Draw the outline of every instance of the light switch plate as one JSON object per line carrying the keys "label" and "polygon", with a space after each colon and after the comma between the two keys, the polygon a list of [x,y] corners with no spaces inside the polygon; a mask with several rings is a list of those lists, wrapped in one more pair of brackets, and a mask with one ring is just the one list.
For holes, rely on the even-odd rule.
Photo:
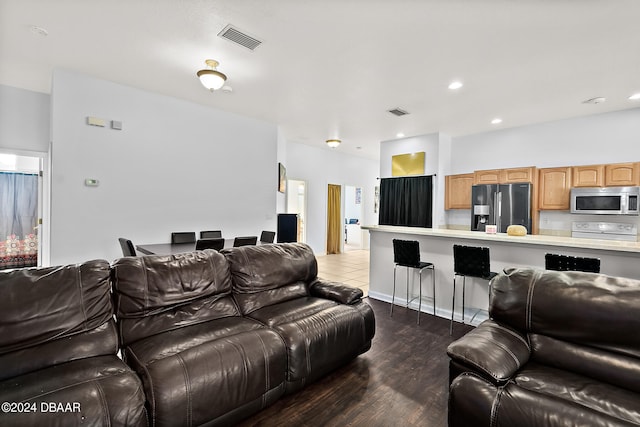
{"label": "light switch plate", "polygon": [[111,123],[111,128],[115,130],[122,130],[122,122],[120,121],[112,120]]}

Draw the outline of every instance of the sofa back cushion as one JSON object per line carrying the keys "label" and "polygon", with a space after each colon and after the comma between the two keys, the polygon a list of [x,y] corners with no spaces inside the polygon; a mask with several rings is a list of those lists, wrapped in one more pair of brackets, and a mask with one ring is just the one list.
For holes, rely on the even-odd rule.
{"label": "sofa back cushion", "polygon": [[112,266],[112,276],[117,315],[119,320],[122,343],[127,344],[152,335],[190,325],[230,316],[240,316],[239,311],[231,295],[231,280],[228,263],[222,255],[214,250],[205,250],[175,255],[161,256],[127,257],[116,260]]}
{"label": "sofa back cushion", "polygon": [[221,251],[229,262],[233,283],[233,292],[243,314],[248,314],[260,308],[301,297],[308,296],[308,284],[317,278],[317,263],[312,250],[308,245],[301,243],[284,243],[272,245],[246,246]]}
{"label": "sofa back cushion", "polygon": [[509,268],[491,281],[490,315],[494,320],[511,326],[519,330],[551,337],[561,340],[615,352],[636,358],[640,358],[640,334],[634,333],[640,329],[640,281],[631,279],[606,276],[601,274],[578,272],[564,272],[523,268]]}
{"label": "sofa back cushion", "polygon": [[0,273],[0,376],[0,380],[57,364],[88,357],[117,353],[117,342],[110,291],[109,274],[109,263],[104,260],[93,260],[81,264],[40,268],[23,269]]}

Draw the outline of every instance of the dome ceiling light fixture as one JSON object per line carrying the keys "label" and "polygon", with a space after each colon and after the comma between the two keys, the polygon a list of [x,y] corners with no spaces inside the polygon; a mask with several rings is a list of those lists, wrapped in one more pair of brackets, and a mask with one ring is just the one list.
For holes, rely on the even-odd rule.
{"label": "dome ceiling light fixture", "polygon": [[326,140],[326,144],[331,148],[336,148],[341,144],[341,140],[337,139],[328,139],[330,140]]}
{"label": "dome ceiling light fixture", "polygon": [[196,73],[204,87],[213,92],[223,87],[227,79],[227,76],[216,69],[220,62],[212,59],[207,59],[205,62],[208,68],[200,70]]}

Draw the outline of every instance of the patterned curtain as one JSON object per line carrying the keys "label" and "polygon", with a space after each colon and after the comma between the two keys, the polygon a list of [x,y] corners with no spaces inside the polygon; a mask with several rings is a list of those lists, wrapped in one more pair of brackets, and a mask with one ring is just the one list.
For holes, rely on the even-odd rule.
{"label": "patterned curtain", "polygon": [[38,245],[35,230],[37,223],[37,201],[38,177],[34,174],[0,172],[0,269],[31,267],[37,265],[37,249]]}

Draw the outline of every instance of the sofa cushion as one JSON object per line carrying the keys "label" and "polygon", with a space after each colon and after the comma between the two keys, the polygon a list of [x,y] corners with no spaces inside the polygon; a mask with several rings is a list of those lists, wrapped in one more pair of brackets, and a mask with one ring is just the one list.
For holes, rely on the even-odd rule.
{"label": "sofa cushion", "polygon": [[640,335],[628,332],[640,330],[640,284],[638,280],[606,276],[601,274],[578,272],[562,272],[538,270],[527,268],[509,268],[491,282],[490,317],[499,322],[509,325],[517,330],[536,333],[633,357],[640,358]]}
{"label": "sofa cushion", "polygon": [[532,360],[540,364],[576,373],[595,380],[609,383],[635,392],[640,394],[640,360],[630,357],[606,351],[596,348],[575,344],[536,334],[530,334],[530,339],[532,346]]}
{"label": "sofa cushion", "polygon": [[112,322],[113,314],[110,291],[109,274],[109,263],[102,259],[74,265],[16,270],[0,273],[0,323],[2,327],[0,335],[0,380],[56,364],[80,358],[117,353],[117,341]]}
{"label": "sofa cushion", "polygon": [[308,245],[301,243],[285,243],[274,245],[246,246],[222,250],[229,263],[231,274],[233,278],[233,292],[243,314],[247,314],[264,307],[308,295],[307,287],[317,276],[317,263],[312,250]]}
{"label": "sofa cushion", "polygon": [[195,324],[226,317],[240,316],[240,312],[231,295],[231,280],[228,263],[224,257],[214,250],[206,250],[167,256],[125,257],[113,262],[112,273],[117,314],[119,319],[122,344],[128,344],[152,335]]}
{"label": "sofa cushion", "polygon": [[20,376],[0,381],[0,402],[20,402],[33,410],[29,412],[20,411],[16,412],[0,411],[0,426],[33,426],[40,425],[65,427],[72,426],[100,425],[119,426],[146,426],[148,422],[145,407],[145,400],[140,379],[119,359],[114,354],[87,358],[68,362]]}
{"label": "sofa cushion", "polygon": [[472,373],[466,372],[457,377],[451,384],[449,398],[448,427],[517,427],[565,427],[570,426],[593,427],[624,427],[638,426],[635,422],[620,418],[610,413],[602,412],[556,395],[542,393],[511,383],[502,387],[498,387]]}
{"label": "sofa cushion", "polygon": [[[288,357],[287,391],[291,393],[352,359],[367,349],[372,338],[371,331],[367,324],[369,319],[374,317],[372,311],[361,311],[353,305],[344,305],[328,300],[306,297],[266,307],[251,313],[251,317],[256,319],[277,331],[285,341]],[[370,307],[363,303],[359,303],[364,306]]]}
{"label": "sofa cushion", "polygon": [[235,318],[213,320],[205,324],[194,325],[164,333],[141,340],[125,348],[125,359],[142,377],[153,423],[156,427],[172,427],[202,425],[231,425],[251,414],[273,403],[284,393],[287,358],[283,341],[278,334],[248,319]]}
{"label": "sofa cushion", "polygon": [[513,383],[519,387],[539,394],[543,394],[555,400],[576,404],[615,418],[640,425],[640,394],[628,390],[605,382],[595,381],[591,378],[561,369],[558,369],[535,363],[530,363],[514,377]]}

